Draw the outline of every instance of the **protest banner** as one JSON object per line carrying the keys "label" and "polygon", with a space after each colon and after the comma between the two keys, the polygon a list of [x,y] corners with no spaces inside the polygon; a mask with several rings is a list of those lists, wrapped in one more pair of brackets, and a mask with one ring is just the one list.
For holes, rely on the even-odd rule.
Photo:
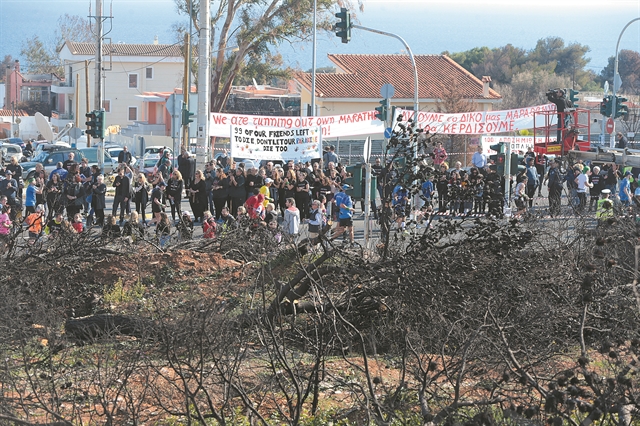
{"label": "protest banner", "polygon": [[[472,135],[515,132],[526,129],[532,129],[534,125],[534,112],[555,111],[555,104],[546,104],[532,107],[498,111],[481,111],[451,114],[434,112],[420,111],[418,115],[418,127],[431,133],[458,135]],[[548,118],[541,115],[536,117],[536,126],[541,127],[547,124],[555,124],[556,118],[554,114],[549,118],[552,123],[544,123]],[[403,116],[404,121],[414,118],[415,113],[411,110],[396,110]]]}
{"label": "protest banner", "polygon": [[231,136],[231,158],[247,158],[257,160],[279,160],[286,161],[291,160],[304,162],[322,157],[322,142],[321,132],[319,126],[311,127],[284,129],[271,127],[248,127],[231,125],[230,130]]}
{"label": "protest banner", "polygon": [[[382,136],[386,125],[375,117],[376,110],[329,116],[306,117],[249,115],[218,113],[212,113],[210,117],[210,136],[230,138],[232,125],[254,130],[272,128],[285,130],[318,127],[323,139],[373,135]],[[533,107],[499,111],[482,111],[452,114],[424,111],[418,113],[418,127],[431,133],[461,135],[477,135],[512,132],[534,128],[534,112],[555,111],[555,105],[547,104]],[[413,111],[397,109],[396,116],[402,114],[404,122],[414,117]],[[545,126],[544,117],[540,116],[536,125],[540,127]],[[555,124],[555,115],[552,115],[548,124]]]}

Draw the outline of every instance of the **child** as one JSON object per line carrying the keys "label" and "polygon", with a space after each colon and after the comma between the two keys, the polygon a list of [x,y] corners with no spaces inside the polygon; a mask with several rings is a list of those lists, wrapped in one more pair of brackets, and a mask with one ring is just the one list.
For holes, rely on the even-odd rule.
{"label": "child", "polygon": [[180,220],[177,225],[181,242],[182,241],[191,240],[193,235],[193,229],[194,225],[192,220],[188,211],[183,211]]}
{"label": "child", "polygon": [[9,204],[4,205],[0,214],[0,255],[4,254],[7,250],[9,243],[10,234],[12,226],[12,223],[10,219],[11,207]]}
{"label": "child", "polygon": [[55,236],[61,232],[63,228],[63,213],[59,210],[52,219],[48,221],[45,230],[45,234],[51,236],[51,237]]}
{"label": "child", "polygon": [[28,225],[29,244],[33,244],[41,236],[44,226],[44,205],[38,205],[35,212],[28,215],[24,222]]}
{"label": "child", "polygon": [[80,213],[76,213],[73,218],[73,220],[71,224],[72,227],[76,233],[80,233],[84,232],[84,226],[82,222],[82,216]]}
{"label": "child", "polygon": [[137,211],[132,211],[130,215],[129,220],[124,223],[122,230],[122,235],[126,237],[130,237],[133,244],[140,239],[143,239],[145,234],[145,228],[143,224],[139,222],[138,218],[139,218]]}
{"label": "child", "polygon": [[117,225],[115,216],[109,215],[106,219],[106,223],[102,230],[102,237],[111,239],[121,236],[121,228]]}
{"label": "child", "polygon": [[159,213],[160,219],[156,227],[156,236],[158,239],[161,248],[164,248],[169,241],[170,240],[171,226],[170,222],[166,213],[164,211]]}
{"label": "child", "polygon": [[203,215],[204,216],[203,221],[203,238],[208,239],[214,239],[216,234],[217,226],[215,219],[212,215],[210,211],[205,211]]}
{"label": "child", "polygon": [[268,228],[271,232],[276,243],[278,243],[278,244],[282,242],[282,234],[279,228],[277,221],[272,221],[267,224]]}

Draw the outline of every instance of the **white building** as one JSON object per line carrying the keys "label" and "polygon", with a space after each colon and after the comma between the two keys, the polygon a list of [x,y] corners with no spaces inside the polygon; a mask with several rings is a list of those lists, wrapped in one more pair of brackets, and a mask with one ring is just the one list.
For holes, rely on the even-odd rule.
{"label": "white building", "polygon": [[[152,133],[158,135],[167,135],[166,122],[167,113],[163,102],[152,103],[143,93],[148,92],[174,92],[174,89],[182,87],[184,62],[181,45],[145,44],[129,44],[120,43],[103,45],[103,107],[106,112],[105,116],[106,126],[118,125],[122,128],[133,125],[145,127],[141,133]],[[52,88],[52,93],[58,94],[58,109],[52,116],[52,124],[61,127],[71,121],[81,128],[85,127],[85,113],[94,109],[95,79],[95,43],[79,43],[68,41],[59,49],[59,55],[64,67],[65,80]],[[87,108],[87,95],[89,99],[89,108]],[[88,86],[86,80],[88,74]]]}

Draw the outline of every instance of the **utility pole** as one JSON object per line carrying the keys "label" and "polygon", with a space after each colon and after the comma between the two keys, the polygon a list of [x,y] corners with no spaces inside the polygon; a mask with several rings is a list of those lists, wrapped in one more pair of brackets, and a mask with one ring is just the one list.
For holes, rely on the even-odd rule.
{"label": "utility pole", "polygon": [[[191,49],[190,48],[190,34],[186,33],[184,38],[185,48],[185,63],[184,67],[183,90],[183,118],[184,116],[184,110],[189,111],[189,105],[190,79],[189,77],[190,71]],[[185,123],[184,117],[182,121],[183,128],[181,148],[188,149],[189,145],[189,122]],[[177,158],[178,153],[174,153],[174,157]]]}
{"label": "utility pole", "polygon": [[95,69],[95,80],[94,109],[97,110],[101,109],[102,105],[102,99],[103,95],[101,78],[102,66],[102,42],[103,36],[102,13],[103,9],[102,4],[102,0],[96,0],[96,43],[95,62],[96,60]]}
{"label": "utility pole", "polygon": [[211,54],[210,25],[210,5],[209,1],[200,1],[200,23],[199,46],[198,88],[198,100],[197,121],[198,125],[196,155],[196,169],[200,170],[204,170],[205,166],[205,162],[209,160],[210,145],[209,130],[209,92],[210,76]]}

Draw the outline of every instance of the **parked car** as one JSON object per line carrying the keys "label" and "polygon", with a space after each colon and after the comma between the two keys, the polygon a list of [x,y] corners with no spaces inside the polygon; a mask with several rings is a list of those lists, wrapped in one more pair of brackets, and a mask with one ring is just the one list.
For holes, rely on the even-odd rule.
{"label": "parked car", "polygon": [[[100,148],[94,147],[87,148],[81,148],[80,151],[83,157],[87,158],[89,166],[98,165],[99,152]],[[106,149],[103,152],[104,156],[103,165],[103,169],[102,173],[106,175],[111,174],[116,169],[118,165],[117,160],[114,160]]]}
{"label": "parked car", "polygon": [[18,161],[22,161],[23,157],[23,153],[21,147],[17,145],[6,143],[0,143],[0,156],[3,162],[7,163],[11,161],[14,157],[18,159]]}
{"label": "parked car", "polygon": [[23,179],[27,179],[33,177],[35,173],[35,168],[37,163],[42,163],[47,174],[56,169],[57,162],[63,162],[68,158],[68,154],[72,152],[75,154],[75,160],[80,161],[83,157],[82,152],[76,149],[65,149],[67,150],[46,151],[42,151],[30,161],[21,163],[23,170]]}
{"label": "parked car", "polygon": [[143,158],[149,156],[154,156],[154,154],[156,158],[159,158],[160,154],[160,152],[164,150],[168,150],[171,157],[173,156],[173,151],[171,148],[164,146],[148,146],[144,148]]}
{"label": "parked car", "polygon": [[57,141],[59,142],[51,143],[48,142],[44,143],[38,143],[34,151],[34,156],[40,155],[40,152],[44,151],[67,150],[72,148],[68,143]]}
{"label": "parked car", "polygon": [[16,145],[20,146],[21,150],[25,148],[25,143],[21,138],[17,137],[11,137],[13,138],[2,139],[1,138],[0,143],[7,143]]}

